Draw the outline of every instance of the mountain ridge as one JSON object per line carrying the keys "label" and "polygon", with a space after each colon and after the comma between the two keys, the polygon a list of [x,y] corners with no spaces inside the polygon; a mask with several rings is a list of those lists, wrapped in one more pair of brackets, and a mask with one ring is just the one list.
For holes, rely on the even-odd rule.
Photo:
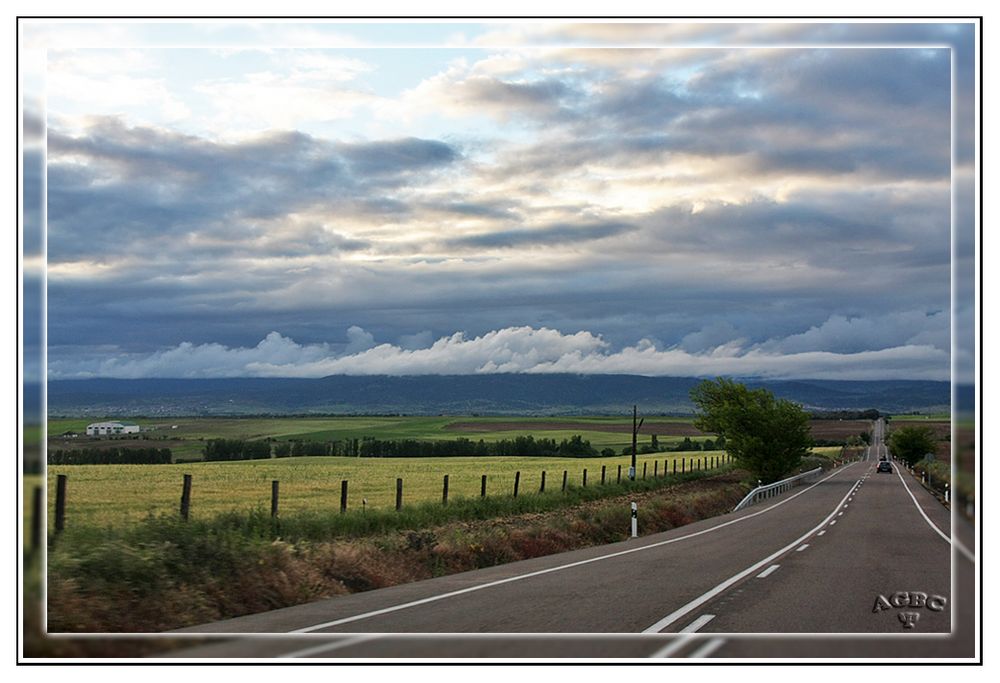
{"label": "mountain ridge", "polygon": [[[677,377],[651,377],[632,375],[510,374],[479,375],[357,376],[338,375],[313,379],[281,378],[165,379],[107,379],[53,380],[47,384],[48,414],[86,416],[109,415],[130,416],[290,414],[527,415],[579,415],[618,414],[638,403],[646,414],[690,414],[693,410],[688,391],[701,379]],[[948,412],[952,388],[948,382],[921,380],[773,380],[741,378],[750,388],[765,387],[779,397],[790,399],[813,411],[877,409],[884,412]],[[972,386],[959,387],[960,404],[972,393]]]}

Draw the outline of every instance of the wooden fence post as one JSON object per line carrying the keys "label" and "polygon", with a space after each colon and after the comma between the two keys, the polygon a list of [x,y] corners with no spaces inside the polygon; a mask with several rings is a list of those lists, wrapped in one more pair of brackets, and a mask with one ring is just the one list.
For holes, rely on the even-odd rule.
{"label": "wooden fence post", "polygon": [[483,473],[481,480],[481,497],[485,498],[486,496],[487,475]]}
{"label": "wooden fence post", "polygon": [[677,470],[677,466],[676,468],[677,461],[678,460],[674,459],[672,465],[672,474],[676,476]]}
{"label": "wooden fence post", "polygon": [[644,481],[646,479],[647,469],[648,462],[643,462],[643,472],[642,477]]}
{"label": "wooden fence post", "polygon": [[347,508],[348,494],[348,480],[344,479],[341,483],[340,511],[342,514],[346,512]]}
{"label": "wooden fence post", "polygon": [[448,502],[448,495],[449,475],[444,475],[443,479],[443,483],[442,504],[447,506]]}
{"label": "wooden fence post", "polygon": [[565,492],[567,488],[568,478],[568,472],[564,469],[562,484],[562,491]]}
{"label": "wooden fence post", "polygon": [[35,486],[33,491],[32,504],[31,537],[31,553],[37,553],[41,544],[42,516],[44,513],[42,502],[42,490],[41,486]]}
{"label": "wooden fence post", "polygon": [[278,517],[279,503],[279,480],[272,480],[271,493],[271,517],[274,518]]}
{"label": "wooden fence post", "polygon": [[618,464],[617,475],[617,483],[621,484],[621,476],[622,466]]}
{"label": "wooden fence post", "polygon": [[60,533],[64,530],[65,520],[66,486],[67,488],[67,475],[57,475],[57,482],[55,512],[55,533]]}
{"label": "wooden fence post", "polygon": [[189,519],[190,503],[191,496],[192,478],[192,474],[184,474],[183,478],[182,495],[180,505],[180,516],[185,521]]}
{"label": "wooden fence post", "polygon": [[546,472],[542,470],[541,475],[541,479],[539,492],[544,494],[546,477]]}
{"label": "wooden fence post", "polygon": [[396,478],[396,497],[395,508],[398,512],[400,510],[402,505],[403,491],[403,478]]}
{"label": "wooden fence post", "polygon": [[513,494],[515,498],[517,497],[519,488],[520,472],[516,471],[515,475],[514,486]]}
{"label": "wooden fence post", "polygon": [[585,487],[587,486],[587,469],[585,468],[583,469],[582,478],[582,486]]}
{"label": "wooden fence post", "polygon": [[681,465],[682,463],[681,472],[683,475],[686,471],[686,457],[681,459]]}
{"label": "wooden fence post", "polygon": [[654,478],[658,478],[658,460],[657,460],[655,461],[654,462]]}
{"label": "wooden fence post", "polygon": [[602,465],[601,472],[601,483],[602,487],[605,483],[606,475],[606,465]]}

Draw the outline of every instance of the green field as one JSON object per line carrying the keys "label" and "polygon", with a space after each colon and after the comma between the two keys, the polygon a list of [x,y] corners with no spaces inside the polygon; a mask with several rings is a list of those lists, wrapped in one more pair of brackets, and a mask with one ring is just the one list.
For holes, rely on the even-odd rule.
{"label": "green field", "polygon": [[949,413],[930,413],[932,414],[908,415],[892,415],[890,422],[909,422],[932,421],[949,421],[951,417]]}
{"label": "green field", "polygon": [[[631,418],[617,417],[545,418],[473,417],[349,417],[196,418],[136,419],[149,446],[158,446],[160,441],[169,441],[175,460],[191,461],[201,458],[204,440],[214,438],[296,440],[325,442],[372,437],[383,439],[452,440],[460,438],[493,441],[524,435],[562,440],[579,434],[599,450],[610,447],[619,452],[632,443],[629,432],[602,431],[600,427],[614,424],[631,426]],[[119,442],[85,437],[61,440],[60,435],[69,430],[84,434],[87,425],[96,419],[60,419],[48,420],[49,450],[113,446]],[[682,442],[683,436],[670,436],[670,431],[691,425],[691,418],[650,417],[640,435],[639,444],[647,444],[655,432],[661,447],[668,447]],[[496,423],[499,427],[512,422],[521,423],[524,428],[489,431],[465,431],[447,427],[468,423]],[[594,426],[593,430],[552,428],[568,422]]]}
{"label": "green field", "polygon": [[[271,480],[279,480],[281,514],[339,509],[341,480],[349,480],[348,508],[357,511],[365,499],[368,510],[394,507],[396,477],[404,479],[403,504],[441,500],[443,475],[449,475],[449,498],[479,497],[482,475],[487,475],[487,496],[511,495],[516,472],[521,471],[520,493],[538,492],[542,470],[547,472],[546,491],[559,491],[565,469],[570,486],[582,486],[583,469],[588,469],[588,486],[599,485],[602,466],[606,467],[608,482],[616,480],[620,464],[626,476],[629,456],[588,458],[531,457],[354,458],[340,457],[304,457],[228,462],[199,462],[205,439],[218,438],[330,441],[356,438],[453,440],[459,438],[492,441],[526,434],[560,440],[579,434],[598,450],[609,447],[619,453],[631,443],[630,431],[600,431],[610,425],[631,428],[631,417],[517,418],[443,417],[326,417],[137,419],[149,446],[170,446],[176,459],[192,461],[167,465],[98,465],[50,466],[48,484],[50,524],[55,494],[55,474],[68,476],[67,525],[122,525],[150,514],[174,513],[178,510],[183,474],[193,475],[192,515],[199,516],[270,507]],[[91,419],[55,419],[48,421],[49,449],[117,446],[121,441],[80,437],[62,440],[59,435],[70,430],[82,433]],[[638,477],[645,463],[648,476],[673,468],[673,460],[689,468],[694,460],[725,455],[721,451],[661,452],[638,457]],[[638,441],[647,445],[655,432],[663,449],[685,438],[676,434],[691,429],[691,418],[650,417]],[[826,455],[839,454],[839,448],[815,449]],[[464,422],[466,430],[454,429]],[[26,487],[26,505],[31,494]]]}

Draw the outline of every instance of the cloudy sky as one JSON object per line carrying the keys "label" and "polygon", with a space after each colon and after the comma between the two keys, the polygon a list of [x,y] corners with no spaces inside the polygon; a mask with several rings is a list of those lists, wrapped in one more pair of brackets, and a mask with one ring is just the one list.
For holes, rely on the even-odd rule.
{"label": "cloudy sky", "polygon": [[[954,315],[960,336],[972,334],[973,26],[917,24],[153,24],[38,25],[24,48],[43,52],[44,107],[25,102],[26,192],[47,130],[47,349],[49,378],[284,376],[513,372],[563,372],[869,379],[948,379],[951,373],[952,251],[958,276]],[[971,372],[971,349],[955,351],[960,372]],[[952,140],[952,63],[955,67],[955,147]]]}

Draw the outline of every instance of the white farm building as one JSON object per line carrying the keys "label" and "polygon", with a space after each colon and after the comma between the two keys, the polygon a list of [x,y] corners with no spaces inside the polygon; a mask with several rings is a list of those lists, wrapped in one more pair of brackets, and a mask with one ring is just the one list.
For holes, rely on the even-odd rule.
{"label": "white farm building", "polygon": [[87,436],[111,435],[122,434],[137,433],[141,430],[138,425],[134,423],[117,421],[112,421],[108,422],[101,422],[89,424],[86,429]]}

